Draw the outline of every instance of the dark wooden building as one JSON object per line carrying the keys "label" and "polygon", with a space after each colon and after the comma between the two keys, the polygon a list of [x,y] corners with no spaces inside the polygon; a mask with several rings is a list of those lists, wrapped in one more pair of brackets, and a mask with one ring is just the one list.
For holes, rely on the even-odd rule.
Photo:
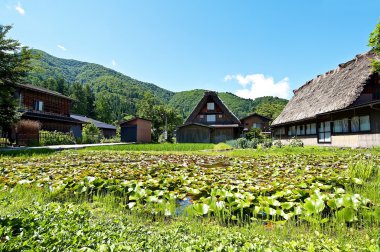
{"label": "dark wooden building", "polygon": [[135,118],[130,120],[122,122],[120,125],[121,129],[121,141],[124,142],[149,143],[151,142],[151,139],[152,121],[141,118]]}
{"label": "dark wooden building", "polygon": [[343,147],[371,147],[380,145],[380,79],[379,74],[372,72],[371,65],[371,59],[375,58],[380,59],[374,52],[371,51],[357,56],[354,59],[342,64],[337,68],[319,76],[303,85],[298,89],[294,91],[294,95],[282,112],[273,122],[271,126],[274,133],[274,138],[287,142],[294,137],[301,139],[305,145],[342,146]]}
{"label": "dark wooden building", "polygon": [[[83,123],[94,123],[97,128],[101,131],[102,135],[106,138],[111,138],[115,136],[116,136],[116,127],[113,125],[108,124],[82,115],[71,114],[70,117],[77,120],[81,121]],[[77,126],[76,126],[72,128],[72,131],[76,137],[79,137],[79,133],[81,138],[81,128],[80,128]]]}
{"label": "dark wooden building", "polygon": [[50,131],[70,132],[72,126],[83,124],[79,121],[70,117],[70,110],[72,99],[59,93],[43,88],[26,84],[17,84],[16,87],[15,97],[19,102],[19,110],[22,114],[21,119],[26,119],[38,121],[42,124],[40,129]]}
{"label": "dark wooden building", "polygon": [[253,113],[249,115],[240,119],[243,129],[243,131],[248,131],[252,129],[253,128],[258,128],[263,132],[270,132],[269,124],[272,120],[272,119],[256,113]]}
{"label": "dark wooden building", "polygon": [[182,126],[178,127],[176,134],[177,142],[182,143],[193,143],[197,142],[206,143],[218,143],[237,138],[240,136],[240,129],[241,125],[240,121],[226,106],[219,98],[216,92],[206,91],[203,97]]}

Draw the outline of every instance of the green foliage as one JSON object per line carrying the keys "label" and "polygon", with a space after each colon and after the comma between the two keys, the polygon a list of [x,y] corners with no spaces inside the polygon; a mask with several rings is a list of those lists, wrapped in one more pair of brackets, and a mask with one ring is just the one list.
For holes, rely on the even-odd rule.
{"label": "green foliage", "polygon": [[59,145],[74,144],[77,142],[76,141],[73,135],[69,133],[64,133],[56,131],[40,131],[40,145],[42,146],[55,145]]}
{"label": "green foliage", "polygon": [[289,147],[303,147],[304,145],[303,141],[300,139],[294,137],[290,140],[289,145]]}
{"label": "green foliage", "polygon": [[274,141],[272,146],[278,148],[283,148],[284,146],[284,145],[281,140],[278,140]]}
{"label": "green foliage", "polygon": [[170,141],[173,137],[174,130],[182,123],[182,118],[177,110],[169,105],[164,104],[150,93],[145,93],[144,98],[137,103],[137,116],[142,118],[147,119],[152,121],[152,141],[157,142],[162,134],[167,130],[167,140]]}
{"label": "green foliage", "polygon": [[250,140],[249,140],[246,138],[237,138],[239,139],[231,140],[230,140],[225,143],[233,148],[240,149],[245,149],[250,148],[255,149],[258,147],[259,141],[259,140],[255,138]]}
{"label": "green foliage", "polygon": [[264,138],[266,136],[262,135],[262,132],[260,128],[252,128],[247,132],[245,133],[245,137],[249,140],[255,139],[255,138],[260,140]]}
{"label": "green foliage", "polygon": [[253,107],[252,111],[261,115],[274,119],[279,116],[279,115],[282,111],[288,102],[288,100],[276,97],[266,96],[267,97],[262,97],[254,99]]}
{"label": "green foliage", "polygon": [[97,128],[95,124],[91,122],[85,125],[82,130],[82,143],[99,143],[102,136],[100,129]]}
{"label": "green foliage", "polygon": [[[369,37],[369,42],[368,46],[372,47],[372,51],[373,49],[379,56],[380,54],[380,22],[379,22],[371,33]],[[380,62],[374,59],[372,59],[371,62],[372,68],[374,72],[380,73]]]}
{"label": "green foliage", "polygon": [[28,48],[23,46],[16,40],[7,37],[8,32],[11,30],[12,26],[4,26],[0,25],[0,127],[8,131],[11,125],[19,119],[16,109],[17,103],[13,97],[14,94],[15,84],[22,82],[27,73],[30,69],[30,59],[32,58],[32,54]]}

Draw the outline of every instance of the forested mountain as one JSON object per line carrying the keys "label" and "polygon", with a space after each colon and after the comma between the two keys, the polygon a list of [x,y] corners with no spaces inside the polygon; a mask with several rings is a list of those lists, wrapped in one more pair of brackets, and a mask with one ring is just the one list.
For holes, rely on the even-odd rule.
{"label": "forested mountain", "polygon": [[[29,83],[51,89],[62,93],[71,97],[75,100],[72,110],[75,113],[94,117],[99,120],[111,123],[122,119],[126,116],[133,116],[139,114],[137,106],[146,93],[152,93],[161,103],[175,108],[184,119],[190,114],[193,109],[203,96],[205,90],[199,90],[199,89],[175,93],[164,89],[150,83],[139,81],[113,70],[97,64],[58,58],[39,50],[33,50],[33,54],[38,55],[32,62],[33,69],[26,79]],[[286,104],[287,100],[274,97],[266,97],[258,98],[254,100],[242,98],[228,92],[226,93],[219,93],[220,98],[237,117],[242,117],[251,113],[256,112],[272,118],[278,115]]]}
{"label": "forested mountain", "polygon": [[137,98],[147,91],[151,92],[156,96],[163,100],[168,100],[175,94],[172,92],[164,89],[150,83],[139,81],[113,70],[97,64],[90,63],[67,59],[58,58],[39,50],[33,49],[32,51],[34,55],[38,55],[38,57],[32,61],[34,69],[29,76],[29,80],[32,84],[36,84],[51,77],[55,79],[63,78],[66,82],[71,83],[78,82],[82,84],[90,84],[93,88],[95,93],[103,91],[108,91],[112,93],[123,94],[128,96]]}

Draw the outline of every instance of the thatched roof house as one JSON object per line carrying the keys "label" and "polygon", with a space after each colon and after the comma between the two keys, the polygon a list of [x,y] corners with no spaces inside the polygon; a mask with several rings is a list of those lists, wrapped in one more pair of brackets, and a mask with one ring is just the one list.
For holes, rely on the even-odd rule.
{"label": "thatched roof house", "polygon": [[[275,136],[279,138],[284,138],[296,136],[305,138],[306,143],[313,144],[321,143],[342,146],[372,146],[380,143],[372,142],[363,143],[363,136],[369,134],[377,134],[379,126],[377,106],[380,102],[380,88],[379,75],[372,72],[371,65],[371,59],[375,58],[380,59],[374,52],[370,51],[366,53],[358,55],[353,59],[345,63],[341,64],[337,68],[315,78],[294,91],[294,97],[291,99],[282,112],[272,123],[272,128],[275,129]],[[348,135],[349,133],[351,140],[343,141],[333,141]],[[362,130],[360,127],[361,123],[363,125]],[[355,135],[355,141],[353,135]]]}
{"label": "thatched roof house", "polygon": [[217,143],[236,138],[240,135],[240,128],[241,124],[239,119],[231,112],[218,96],[216,92],[207,91],[187,119],[184,124],[178,128],[176,134],[177,138],[177,142],[185,143],[188,142],[210,142]]}

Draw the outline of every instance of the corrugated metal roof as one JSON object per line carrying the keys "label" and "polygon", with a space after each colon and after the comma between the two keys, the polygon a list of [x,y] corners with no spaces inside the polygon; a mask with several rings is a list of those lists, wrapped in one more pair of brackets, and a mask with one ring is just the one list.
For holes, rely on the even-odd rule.
{"label": "corrugated metal roof", "polygon": [[70,117],[83,122],[91,122],[95,124],[97,128],[109,129],[113,129],[116,130],[116,127],[112,125],[99,121],[95,120],[96,119],[89,118],[85,116],[72,114],[71,113]]}

